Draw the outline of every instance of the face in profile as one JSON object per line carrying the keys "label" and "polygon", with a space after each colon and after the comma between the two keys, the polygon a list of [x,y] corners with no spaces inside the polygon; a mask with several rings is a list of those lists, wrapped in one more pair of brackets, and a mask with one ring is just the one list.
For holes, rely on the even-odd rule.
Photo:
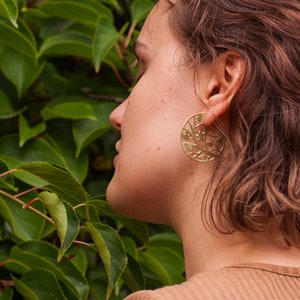
{"label": "face in profile", "polygon": [[121,140],[115,145],[118,153],[114,161],[115,173],[107,189],[107,197],[111,206],[122,214],[147,221],[162,223],[168,223],[178,201],[182,201],[183,196],[189,188],[189,179],[195,163],[190,161],[183,153],[180,142],[180,132],[185,121],[190,115],[201,111],[201,101],[195,91],[194,80],[194,70],[184,64],[185,51],[183,47],[171,31],[168,19],[169,13],[167,1],[160,1],[149,15],[143,27],[136,43],[135,50],[139,63],[139,69],[138,80],[129,97],[111,114],[110,118],[112,125],[121,131]]}

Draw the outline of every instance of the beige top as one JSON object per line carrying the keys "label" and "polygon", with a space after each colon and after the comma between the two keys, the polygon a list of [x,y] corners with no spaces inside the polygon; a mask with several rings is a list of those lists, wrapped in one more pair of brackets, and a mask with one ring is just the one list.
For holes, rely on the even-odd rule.
{"label": "beige top", "polygon": [[164,287],[153,291],[138,291],[125,298],[125,300],[202,300],[229,300],[254,300],[264,300],[268,299],[277,300],[300,300],[300,268],[288,267],[257,263],[252,264],[246,264],[224,268],[217,270],[205,272],[197,274],[184,283],[177,285]]}

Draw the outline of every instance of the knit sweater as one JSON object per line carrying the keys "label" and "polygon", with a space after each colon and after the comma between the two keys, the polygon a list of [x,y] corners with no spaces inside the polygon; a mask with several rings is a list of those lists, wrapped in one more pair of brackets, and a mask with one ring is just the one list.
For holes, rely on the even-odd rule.
{"label": "knit sweater", "polygon": [[125,298],[125,300],[229,300],[285,300],[300,300],[300,268],[288,267],[257,263],[252,264],[246,264],[224,268],[217,270],[200,273],[195,275],[185,282],[181,284],[172,286],[168,286],[152,291],[138,291]]}

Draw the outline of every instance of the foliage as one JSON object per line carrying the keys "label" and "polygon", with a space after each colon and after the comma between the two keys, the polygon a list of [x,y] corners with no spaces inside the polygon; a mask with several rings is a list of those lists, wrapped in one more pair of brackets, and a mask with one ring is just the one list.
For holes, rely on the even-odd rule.
{"label": "foliage", "polygon": [[184,272],[181,243],[175,234],[159,227],[151,226],[119,215],[112,210],[105,200],[105,189],[112,172],[112,159],[118,134],[110,126],[108,116],[117,104],[127,96],[136,72],[136,62],[132,52],[133,41],[137,34],[139,25],[153,5],[152,0],[84,0],[0,0],[0,263],[0,299],[122,299],[129,293],[142,288],[153,288],[182,281]]}

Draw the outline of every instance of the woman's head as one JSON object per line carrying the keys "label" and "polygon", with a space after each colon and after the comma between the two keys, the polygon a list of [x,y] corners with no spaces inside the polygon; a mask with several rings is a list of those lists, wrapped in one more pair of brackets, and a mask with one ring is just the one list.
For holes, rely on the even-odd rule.
{"label": "woman's head", "polygon": [[230,153],[226,160],[227,168],[215,191],[214,200],[210,208],[217,209],[216,219],[222,214],[234,228],[249,230],[273,232],[279,230],[291,244],[300,243],[299,235],[300,225],[300,57],[300,0],[185,0],[175,2],[170,20],[175,34],[186,48],[188,53],[187,62],[196,68],[201,62],[212,61],[227,51],[234,51],[240,55],[245,63],[245,75],[230,104],[228,111],[229,130],[227,147],[230,147]]}
{"label": "woman's head", "polygon": [[[144,25],[137,44],[138,56],[140,60],[142,77],[125,103],[112,114],[111,120],[115,127],[121,127],[121,141],[118,145],[119,156],[116,162],[116,172],[108,190],[108,198],[113,207],[126,214],[151,221],[168,222],[171,214],[182,208],[188,196],[201,203],[203,199],[198,199],[199,191],[211,186],[204,203],[210,212],[210,220],[223,230],[222,224],[226,224],[225,231],[235,229],[271,232],[280,230],[290,243],[295,243],[299,234],[300,185],[299,180],[300,150],[300,125],[298,121],[300,113],[300,45],[300,2],[292,0],[281,1],[231,0],[190,0],[174,1],[160,0]],[[196,163],[185,157],[180,146],[180,133],[184,122],[189,116],[201,111],[206,111],[206,125],[216,125],[224,131],[227,137],[223,158],[207,164]],[[217,172],[218,176],[210,177]]]}

